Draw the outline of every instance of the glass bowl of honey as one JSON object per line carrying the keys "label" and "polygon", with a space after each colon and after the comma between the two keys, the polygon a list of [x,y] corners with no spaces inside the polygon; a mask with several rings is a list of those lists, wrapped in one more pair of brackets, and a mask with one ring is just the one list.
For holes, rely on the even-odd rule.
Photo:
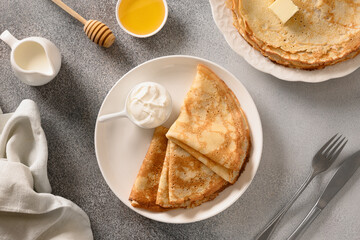
{"label": "glass bowl of honey", "polygon": [[149,37],[155,34],[160,31],[165,24],[168,14],[168,8],[166,0],[118,0],[116,8],[116,16],[118,23],[123,30],[129,34],[135,37],[144,38]]}

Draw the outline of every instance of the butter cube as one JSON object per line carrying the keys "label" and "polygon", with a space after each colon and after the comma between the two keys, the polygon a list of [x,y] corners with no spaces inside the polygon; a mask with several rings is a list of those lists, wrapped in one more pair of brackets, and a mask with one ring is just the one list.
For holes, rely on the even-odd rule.
{"label": "butter cube", "polygon": [[276,1],[272,3],[269,7],[282,22],[284,24],[300,9],[290,0],[276,0]]}

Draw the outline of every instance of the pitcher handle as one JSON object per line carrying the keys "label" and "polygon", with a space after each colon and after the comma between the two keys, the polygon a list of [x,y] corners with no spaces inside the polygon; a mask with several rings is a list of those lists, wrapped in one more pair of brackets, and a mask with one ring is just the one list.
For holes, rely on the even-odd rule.
{"label": "pitcher handle", "polygon": [[2,40],[10,46],[11,48],[12,49],[19,40],[14,37],[8,30],[6,30],[0,35],[0,39]]}

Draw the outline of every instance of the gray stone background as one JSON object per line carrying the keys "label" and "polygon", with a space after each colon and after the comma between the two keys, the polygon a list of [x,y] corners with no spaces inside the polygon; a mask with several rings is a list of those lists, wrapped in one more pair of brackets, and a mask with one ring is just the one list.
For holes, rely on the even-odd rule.
{"label": "gray stone background", "polygon": [[[29,98],[34,100],[40,108],[43,127],[47,136],[49,147],[48,171],[54,194],[62,196],[75,202],[89,215],[95,239],[252,239],[262,228],[291,197],[305,178],[311,165],[312,156],[329,137],[339,131],[349,138],[349,142],[337,162],[359,149],[360,83],[360,69],[346,77],[317,84],[295,83],[282,81],[254,69],[230,49],[213,21],[209,1],[168,0],[169,14],[167,23],[159,33],[149,39],[136,39],[123,32],[117,24],[115,16],[116,0],[100,1],[90,0],[64,1],[87,19],[101,20],[113,30],[117,38],[113,47],[104,49],[89,41],[83,32],[81,24],[68,15],[49,0],[0,0],[0,33],[6,29],[19,39],[31,36],[42,36],[54,42],[62,52],[62,65],[59,75],[50,83],[41,87],[30,87],[17,80],[12,72],[10,64],[10,47],[0,42],[0,105],[5,112],[14,111],[22,99]],[[221,65],[230,71],[245,85],[257,105],[263,125],[264,143],[262,160],[254,180],[243,196],[225,211],[212,218],[196,223],[181,225],[164,224],[144,218],[121,203],[107,186],[99,170],[95,156],[93,135],[97,113],[106,94],[120,77],[139,64],[154,58],[174,54],[185,54],[205,58]],[[360,227],[360,171],[358,171],[309,228],[302,239],[359,239]],[[293,231],[310,209],[333,173],[330,170],[313,181],[290,211],[275,234],[273,239],[284,239]]]}

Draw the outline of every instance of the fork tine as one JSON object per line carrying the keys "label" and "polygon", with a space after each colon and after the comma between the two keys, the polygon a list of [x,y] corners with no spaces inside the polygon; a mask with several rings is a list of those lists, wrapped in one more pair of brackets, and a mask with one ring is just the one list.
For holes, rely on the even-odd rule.
{"label": "fork tine", "polygon": [[327,141],[323,146],[324,147],[320,147],[322,148],[317,152],[318,154],[323,152],[332,141],[339,133],[335,134],[329,141],[328,139],[328,143]]}
{"label": "fork tine", "polygon": [[336,148],[329,154],[330,158],[329,160],[331,161],[335,161],[336,159],[339,155],[347,143],[349,141],[347,140],[342,144],[340,148],[338,148],[340,145],[340,143],[344,141],[345,140],[345,136],[339,143],[339,144],[337,144]]}
{"label": "fork tine", "polygon": [[[335,147],[331,146],[332,148],[329,147],[326,151],[327,151],[325,155],[325,156],[330,157],[334,154],[334,153],[344,141],[345,139],[346,141],[346,137],[343,137],[336,145]],[[334,145],[336,144],[331,144]],[[330,154],[327,154],[328,153]]]}
{"label": "fork tine", "polygon": [[332,142],[330,146],[322,153],[325,155],[327,155],[332,148],[333,150],[333,148],[335,145],[339,140],[342,136],[343,135],[341,135],[337,137],[334,142]]}

